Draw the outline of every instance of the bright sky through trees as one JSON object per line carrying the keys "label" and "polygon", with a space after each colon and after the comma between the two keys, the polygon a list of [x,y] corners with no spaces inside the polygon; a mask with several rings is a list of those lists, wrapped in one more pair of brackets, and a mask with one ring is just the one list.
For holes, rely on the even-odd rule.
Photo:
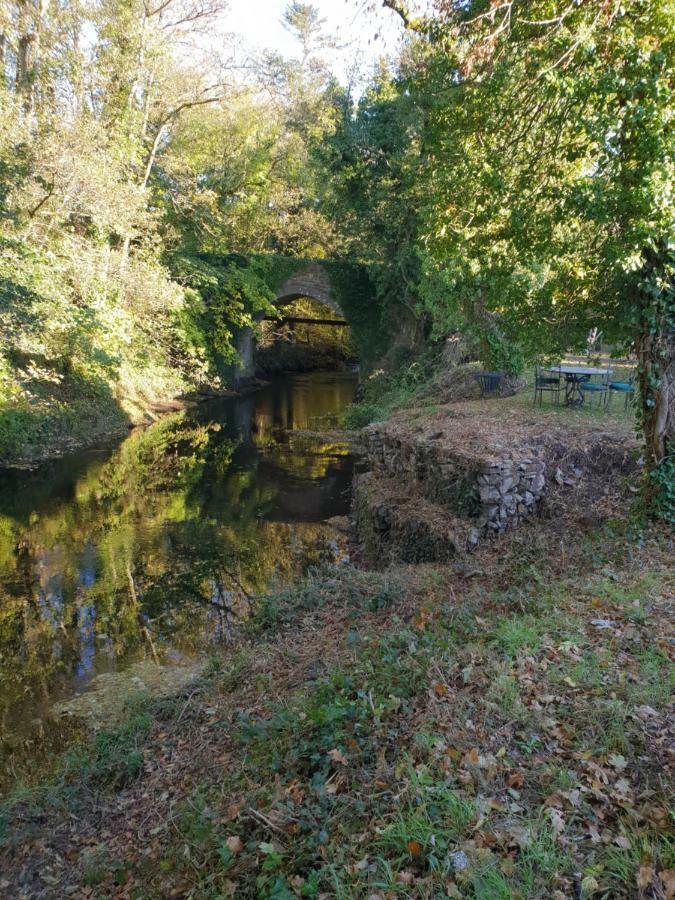
{"label": "bright sky through trees", "polygon": [[[363,75],[368,74],[379,57],[395,50],[403,32],[400,19],[388,10],[379,8],[367,15],[363,15],[367,3],[354,0],[314,0],[313,5],[317,7],[325,20],[328,32],[336,36],[341,46],[332,59],[335,73],[343,82],[349,81],[351,70],[355,62],[359,62]],[[288,0],[232,0],[229,14],[227,18],[228,28],[252,48],[270,50],[292,57],[298,53],[298,44],[282,24],[283,13]]]}

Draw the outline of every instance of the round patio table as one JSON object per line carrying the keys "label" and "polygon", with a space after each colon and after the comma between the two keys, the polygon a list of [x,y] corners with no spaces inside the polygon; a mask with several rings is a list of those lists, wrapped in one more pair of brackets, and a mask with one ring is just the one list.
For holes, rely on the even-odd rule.
{"label": "round patio table", "polygon": [[584,402],[584,393],[581,389],[581,384],[589,380],[594,375],[601,375],[612,374],[612,368],[600,368],[580,365],[568,364],[562,364],[551,369],[551,371],[565,376],[565,402],[567,406],[574,407],[581,407]]}

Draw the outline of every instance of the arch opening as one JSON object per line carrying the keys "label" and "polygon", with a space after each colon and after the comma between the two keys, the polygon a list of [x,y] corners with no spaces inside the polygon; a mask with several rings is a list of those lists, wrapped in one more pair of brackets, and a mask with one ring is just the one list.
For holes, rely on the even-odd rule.
{"label": "arch opening", "polygon": [[256,371],[263,376],[289,372],[344,369],[356,361],[351,330],[337,304],[296,292],[281,295],[275,303],[279,311],[278,316],[267,316],[262,320],[254,354],[254,363]]}

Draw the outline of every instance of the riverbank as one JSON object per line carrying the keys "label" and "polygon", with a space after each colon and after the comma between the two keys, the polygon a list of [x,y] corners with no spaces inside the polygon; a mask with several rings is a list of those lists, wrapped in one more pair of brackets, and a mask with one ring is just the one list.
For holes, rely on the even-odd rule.
{"label": "riverbank", "polygon": [[112,386],[104,381],[88,382],[76,377],[63,375],[46,365],[40,373],[31,368],[31,374],[17,369],[14,389],[11,395],[0,399],[0,468],[33,468],[47,461],[88,448],[116,441],[135,426],[152,423],[161,412],[174,411],[185,405],[179,398],[188,385],[166,370],[138,374],[124,383]]}
{"label": "riverbank", "polygon": [[[3,889],[12,897],[70,896],[413,897],[670,897],[675,866],[667,824],[673,723],[669,716],[672,684],[673,535],[664,527],[644,530],[633,517],[630,479],[593,470],[583,478],[577,457],[553,472],[544,515],[531,516],[493,541],[480,541],[471,555],[405,566],[354,544],[352,553],[382,570],[322,563],[301,583],[261,595],[233,651],[213,655],[205,672],[171,697],[134,699],[122,723],[97,735],[92,746],[65,759],[55,780],[15,793],[3,807]],[[472,415],[501,425],[516,440],[516,424],[562,422],[563,410],[532,410],[527,399],[476,402]],[[391,425],[401,439],[437,437],[451,419],[446,410],[418,408]],[[595,433],[630,435],[628,422],[575,413],[575,446]],[[471,403],[453,412],[469,415]]]}
{"label": "riverbank", "polygon": [[668,625],[674,587],[668,536],[658,531],[636,537],[617,525],[610,531],[583,537],[561,557],[557,541],[515,532],[498,557],[477,554],[472,577],[435,566],[394,568],[379,574],[341,566],[315,574],[300,588],[265,597],[254,626],[233,656],[215,661],[205,675],[170,700],[140,701],[120,728],[99,732],[92,750],[69,756],[55,782],[16,794],[3,810],[3,896],[214,896],[439,896],[494,897],[587,896],[666,896],[672,882],[672,849],[667,835],[668,691]]}
{"label": "riverbank", "polygon": [[264,387],[268,382],[257,379],[237,390],[196,387],[169,377],[163,377],[130,393],[121,392],[119,398],[106,389],[93,390],[89,386],[60,379],[56,390],[53,385],[36,391],[34,386],[21,399],[0,404],[0,469],[34,469],[45,463],[92,448],[101,448],[115,444],[133,429],[151,425],[164,415],[184,410],[192,405],[213,400],[243,396]]}

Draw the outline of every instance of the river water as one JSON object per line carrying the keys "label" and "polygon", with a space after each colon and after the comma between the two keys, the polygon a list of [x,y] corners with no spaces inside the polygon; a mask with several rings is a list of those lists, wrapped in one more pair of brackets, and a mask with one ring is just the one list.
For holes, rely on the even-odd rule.
{"label": "river water", "polygon": [[148,662],[161,670],[163,681],[171,683],[166,673],[204,654],[214,643],[227,641],[237,620],[249,614],[251,596],[293,579],[327,552],[333,532],[324,520],[348,512],[352,462],[345,444],[301,433],[331,429],[354,394],[355,378],[351,373],[318,373],[281,378],[248,397],[208,402],[181,413],[168,415],[150,428],[136,431],[115,447],[73,455],[32,472],[0,474],[0,736],[5,760],[45,739],[45,730],[57,731],[54,712],[76,697],[87,697],[107,676],[139,670]]}

